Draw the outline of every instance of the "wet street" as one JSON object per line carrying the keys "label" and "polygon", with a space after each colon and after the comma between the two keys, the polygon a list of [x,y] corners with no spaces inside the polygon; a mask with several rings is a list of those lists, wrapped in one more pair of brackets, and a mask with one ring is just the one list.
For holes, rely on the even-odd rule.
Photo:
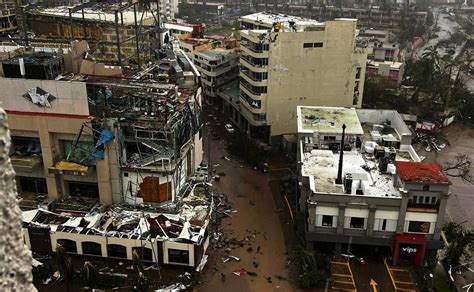
{"label": "wet street", "polygon": [[[221,257],[227,254],[224,247],[209,251],[210,259],[204,270],[201,280],[202,284],[196,287],[200,291],[291,291],[295,290],[286,278],[288,277],[286,265],[287,260],[284,236],[270,188],[269,183],[272,179],[271,175],[255,170],[231,156],[227,156],[224,139],[211,139],[211,164],[216,165],[215,172],[223,174],[213,186],[217,191],[225,194],[236,212],[231,213],[232,217],[223,219],[221,225],[225,237],[244,241],[243,246],[228,250],[228,254],[238,257],[240,261],[231,261],[223,263]],[[215,131],[222,135],[229,135],[223,132],[223,125],[215,125]],[[239,276],[232,273],[241,268],[245,269],[250,275],[243,273]],[[203,145],[207,154],[207,141]],[[230,160],[225,159],[226,155]]]}

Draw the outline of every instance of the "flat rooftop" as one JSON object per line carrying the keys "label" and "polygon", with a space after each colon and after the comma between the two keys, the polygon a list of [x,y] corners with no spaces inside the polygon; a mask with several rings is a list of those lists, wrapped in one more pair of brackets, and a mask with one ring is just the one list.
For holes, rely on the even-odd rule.
{"label": "flat rooftop", "polygon": [[[355,196],[374,197],[382,197],[401,198],[399,190],[394,187],[394,175],[391,173],[384,174],[379,171],[376,160],[373,155],[362,153],[356,150],[344,151],[342,177],[344,178],[346,174],[351,174],[353,179],[363,192],[363,196],[355,194],[355,190],[351,194]],[[339,157],[339,152],[334,152],[330,150],[311,150],[313,151],[304,153],[302,168],[302,176],[312,176],[313,180],[309,182],[313,192],[318,193],[343,194],[345,192],[343,184],[336,184],[335,181],[337,177]]]}
{"label": "flat rooftop", "polygon": [[279,22],[283,25],[283,29],[290,31],[290,24],[294,24],[297,29],[297,31],[304,30],[305,27],[310,27],[319,26],[323,27],[325,24],[312,19],[309,19],[296,16],[291,16],[283,14],[279,14],[264,12],[260,12],[240,17],[240,21],[246,21],[255,23],[259,23],[263,25],[271,26],[274,22]]}
{"label": "flat rooftop", "polygon": [[378,67],[381,65],[389,65],[391,69],[399,69],[401,68],[403,64],[402,62],[386,61],[380,61],[368,60],[367,65],[370,66],[374,67]]}
{"label": "flat rooftop", "polygon": [[342,125],[346,124],[346,134],[358,135],[362,135],[364,132],[355,109],[353,108],[329,107],[297,106],[298,128],[298,133],[310,133],[314,132],[325,133],[342,133]]}

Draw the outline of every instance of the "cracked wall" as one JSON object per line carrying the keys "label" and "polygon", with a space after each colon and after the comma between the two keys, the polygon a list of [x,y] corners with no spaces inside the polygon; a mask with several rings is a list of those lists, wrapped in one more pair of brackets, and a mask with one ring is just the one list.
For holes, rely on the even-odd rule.
{"label": "cracked wall", "polygon": [[17,194],[15,178],[15,174],[8,155],[11,143],[11,140],[5,111],[0,107],[0,196],[1,200],[0,233],[0,269],[1,273],[0,284],[0,291],[37,291],[32,283],[31,265],[32,261],[31,253],[24,243],[22,233],[22,214],[17,204],[16,199]]}

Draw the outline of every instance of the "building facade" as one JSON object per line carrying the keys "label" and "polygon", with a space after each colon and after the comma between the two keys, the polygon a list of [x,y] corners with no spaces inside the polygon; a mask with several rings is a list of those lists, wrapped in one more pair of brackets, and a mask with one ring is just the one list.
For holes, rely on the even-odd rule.
{"label": "building facade", "polygon": [[408,263],[418,266],[422,265],[426,251],[441,248],[440,231],[443,225],[446,206],[449,195],[449,181],[438,164],[421,162],[411,145],[412,134],[396,111],[368,110],[360,110],[341,108],[307,107],[298,107],[298,156],[300,176],[299,209],[304,218],[304,230],[308,246],[321,245],[330,246],[337,254],[350,252],[351,246],[375,246],[385,251],[385,255],[392,259],[394,265]]}
{"label": "building facade", "polygon": [[217,110],[221,110],[223,107],[222,99],[218,97],[218,92],[227,85],[238,78],[239,68],[239,45],[237,41],[234,37],[213,36],[211,35],[199,39],[195,38],[188,38],[184,36],[180,36],[180,47],[189,57],[199,71],[201,76],[201,83],[206,102]]}
{"label": "building facade", "polygon": [[[198,85],[199,72],[192,67],[189,59],[175,46],[169,45],[166,57],[131,75],[124,76],[120,67],[105,66],[83,58],[85,51],[78,49],[81,42],[74,42],[71,51],[64,54],[37,52],[28,52],[3,61],[3,76],[0,80],[3,89],[0,99],[8,115],[12,138],[11,160],[17,174],[18,191],[25,204],[34,207],[46,200],[62,202],[71,199],[76,206],[99,203],[106,205],[123,202],[132,203],[157,203],[174,199],[182,192],[186,178],[192,174],[202,160],[201,109],[201,90]],[[20,59],[25,61],[25,69],[20,69]],[[65,71],[77,74],[62,76]]]}
{"label": "building facade", "polygon": [[361,107],[362,101],[367,51],[355,47],[356,19],[342,19],[320,23],[316,21],[291,16],[261,13],[241,17],[242,30],[240,32],[241,41],[240,74],[240,93],[239,104],[231,106],[242,116],[240,124],[247,133],[268,143],[276,143],[281,134],[296,133],[296,105],[345,106]]}

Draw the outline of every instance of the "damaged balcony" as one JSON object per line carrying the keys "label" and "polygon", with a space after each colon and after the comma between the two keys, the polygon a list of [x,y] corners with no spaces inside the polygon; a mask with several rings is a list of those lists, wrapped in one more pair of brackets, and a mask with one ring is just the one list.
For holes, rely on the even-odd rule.
{"label": "damaged balcony", "polygon": [[31,173],[40,169],[43,164],[41,148],[39,138],[12,137],[12,148],[13,152],[10,156],[11,161],[15,171],[20,172],[27,172]]}

